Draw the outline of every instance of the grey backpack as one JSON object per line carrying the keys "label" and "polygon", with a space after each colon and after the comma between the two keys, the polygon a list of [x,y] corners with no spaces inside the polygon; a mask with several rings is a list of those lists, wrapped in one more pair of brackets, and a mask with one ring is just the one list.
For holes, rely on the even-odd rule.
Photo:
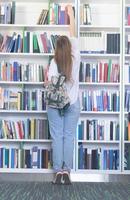
{"label": "grey backpack", "polygon": [[52,76],[50,83],[46,86],[45,90],[45,94],[46,104],[50,107],[58,109],[61,115],[64,115],[65,110],[66,111],[70,104],[70,100],[68,96],[66,87],[65,82],[65,78],[66,80],[65,76],[59,73],[60,74],[56,76]]}

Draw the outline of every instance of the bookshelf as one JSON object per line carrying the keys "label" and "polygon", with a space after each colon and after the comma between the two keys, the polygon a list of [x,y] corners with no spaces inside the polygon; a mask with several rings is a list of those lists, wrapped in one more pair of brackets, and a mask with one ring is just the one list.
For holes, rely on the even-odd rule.
{"label": "bookshelf", "polygon": [[[78,36],[81,44],[80,48],[81,52],[80,81],[80,88],[81,96],[80,94],[81,108],[81,115],[78,126],[77,130],[76,151],[76,171],[79,173],[83,173],[120,174],[122,165],[121,158],[121,134],[122,126],[121,121],[122,111],[121,107],[122,95],[122,87],[121,83],[122,77],[121,78],[122,71],[121,67],[122,63],[122,23],[121,25],[122,17],[122,1],[102,1],[88,0],[87,2],[84,0],[78,0]],[[119,102],[116,102],[116,106],[118,103],[118,109],[108,109],[110,103],[105,107],[100,107],[101,102],[97,100],[99,96],[101,97],[100,91],[102,91],[103,96],[108,91],[108,97],[111,92],[117,93],[118,98],[120,98]],[[110,63],[111,62],[112,66],[118,66],[118,70],[117,79],[112,79],[109,77],[105,77],[105,64],[109,69]],[[113,43],[115,49],[109,49],[109,42]],[[120,44],[120,51],[116,45],[115,40]],[[115,163],[115,157],[119,160]],[[85,72],[87,77],[83,77]],[[109,37],[113,36],[109,41]],[[99,38],[96,41],[95,37]],[[90,102],[93,101],[93,106]],[[105,98],[102,96],[103,100]],[[89,97],[91,100],[89,102]],[[112,129],[113,131],[113,136],[112,133]]]}
{"label": "bookshelf", "polygon": [[[108,97],[119,100],[114,105],[118,104],[118,108],[113,109],[107,105],[105,108],[99,106],[98,109],[96,107],[90,108],[89,106],[84,108],[81,102],[81,111],[80,118],[77,129],[77,137],[75,143],[73,171],[75,173],[86,173],[94,174],[98,173],[105,174],[130,174],[130,169],[126,170],[125,148],[130,153],[130,141],[125,139],[126,134],[125,129],[127,122],[128,110],[124,109],[125,99],[125,91],[130,89],[130,83],[128,74],[130,53],[127,55],[127,49],[128,35],[130,35],[130,25],[128,25],[127,14],[126,8],[130,6],[129,0],[111,0],[107,1],[101,0],[65,0],[60,1],[58,0],[54,3],[62,4],[64,5],[70,3],[75,7],[75,15],[77,35],[82,44],[80,47],[81,53],[82,69],[85,70],[86,64],[89,64],[91,75],[94,69],[94,74],[98,72],[99,74],[93,78],[90,74],[87,78],[87,82],[83,77],[79,84],[80,90],[80,99],[82,102],[82,96],[90,96],[93,100],[96,106],[100,103],[95,100],[98,96],[104,98]],[[15,32],[22,35],[24,31],[36,33],[43,32],[69,35],[67,24],[46,24],[40,25],[36,23],[43,7],[46,9],[48,8],[48,0],[15,0],[15,24],[0,24],[0,34],[4,35],[7,34],[11,35]],[[49,53],[19,52],[0,52],[0,64],[4,59],[8,64],[16,61],[25,65],[29,63],[42,65],[45,68],[48,64],[49,57],[54,55],[53,51]],[[8,149],[6,152],[5,150],[10,148],[32,150],[32,147],[39,146],[41,156],[43,150],[51,150],[51,139],[15,139],[17,138],[9,139],[4,138],[0,140],[1,149],[3,147],[8,156]],[[46,110],[28,110],[10,110],[0,109],[0,127],[2,123],[12,124],[10,120],[14,121],[28,119],[47,119]],[[44,80],[42,81],[18,81],[2,80],[0,83],[0,88],[4,88],[6,90],[16,90],[20,92],[24,89],[27,90],[42,90]],[[96,127],[100,127],[102,130],[106,123],[109,131],[111,122],[111,128],[115,131],[112,139],[95,135],[93,137],[90,133],[90,138],[86,140],[87,136],[86,130],[87,124],[87,119],[90,126],[89,133]],[[22,168],[8,168],[5,164],[5,168],[0,168],[0,173],[51,173],[53,169],[44,168],[40,169]],[[99,155],[100,160],[95,162],[100,162],[100,166],[90,166],[84,167],[83,159],[79,159],[79,148],[81,155],[86,154],[85,158],[88,159],[87,155]],[[106,66],[114,66],[114,70],[116,70],[117,76],[110,79],[106,76],[104,82],[100,72],[100,63],[102,71]],[[91,20],[84,22],[84,16],[80,13],[84,10],[83,4],[88,4],[91,9]],[[103,162],[103,158],[108,155],[109,158],[119,156],[118,162],[115,164],[115,168],[111,166],[107,166],[107,163]],[[92,46],[85,38],[88,38],[89,32],[91,35],[90,42],[94,39],[93,34],[97,34],[99,39],[97,43],[95,39],[96,46]],[[82,139],[79,139],[79,128],[83,135]],[[113,45],[112,50],[108,44],[109,41]],[[113,75],[113,70],[109,72]],[[79,160],[81,162],[79,168]],[[120,43],[120,50],[118,44]],[[99,95],[100,91],[103,93]],[[113,41],[117,40],[117,43]],[[96,126],[92,125],[96,123]]]}
{"label": "bookshelf", "polygon": [[[38,102],[44,99],[43,82],[44,84],[44,70],[48,64],[50,56],[54,56],[54,51],[49,52],[35,52],[30,50],[26,52],[24,49],[24,45],[29,45],[23,40],[23,45],[20,51],[8,50],[9,46],[0,51],[0,89],[6,96],[3,103],[1,103],[0,116],[0,145],[1,143],[0,154],[1,159],[0,166],[0,173],[52,173],[51,164],[52,158],[51,141],[48,129],[47,120],[46,108],[37,103]],[[13,6],[14,12],[13,12],[15,23],[9,24],[5,22],[9,16],[1,16],[5,23],[0,23],[0,39],[5,35],[12,37],[15,32],[17,40],[19,34],[20,36],[25,39],[28,32],[31,34],[47,33],[49,38],[51,32],[58,35],[63,35],[61,34],[69,35],[68,24],[63,23],[61,18],[57,19],[61,25],[52,21],[50,24],[37,24],[38,19],[43,8],[48,10],[49,4],[49,0],[37,0],[39,1],[29,0],[25,1],[19,0],[15,0]],[[36,97],[36,101],[32,100],[33,102],[28,101],[25,106],[21,105],[16,108],[10,109],[11,104],[10,95],[12,91],[17,91],[18,94],[22,94],[29,91],[28,95],[22,95],[22,98],[31,98],[35,92],[38,93]],[[75,0],[64,1],[54,1],[60,5],[62,11],[68,3],[71,3],[75,9],[75,14],[77,11]],[[16,75],[14,71],[8,74],[8,69],[14,69],[14,62],[16,61],[18,66]],[[3,1],[0,3],[5,9],[4,4],[9,5],[9,2],[12,6],[12,1]],[[41,131],[44,125],[47,130]],[[42,66],[42,71],[39,70],[38,66]],[[38,78],[43,73],[42,78]],[[29,73],[28,77],[25,73]],[[43,97],[40,93],[43,92]],[[16,93],[14,98],[17,98]],[[13,79],[11,77],[13,72]],[[4,108],[6,104],[7,109]],[[28,66],[30,71],[28,72]],[[20,72],[18,71],[20,66]],[[25,100],[21,101],[25,103]],[[13,132],[9,132],[13,129]],[[75,168],[74,164],[73,171]]]}
{"label": "bookshelf", "polygon": [[129,14],[130,2],[126,0],[124,0],[123,3],[123,95],[123,126],[122,151],[122,170],[123,174],[130,174],[130,163],[129,159],[130,151],[130,146],[129,139],[130,141],[129,134],[129,119],[128,112],[129,114],[129,109],[128,100],[129,102],[128,96],[130,89],[130,84],[129,76],[130,78],[129,69],[130,64],[129,61],[129,56],[130,58],[129,51],[129,44],[130,26],[130,16]]}

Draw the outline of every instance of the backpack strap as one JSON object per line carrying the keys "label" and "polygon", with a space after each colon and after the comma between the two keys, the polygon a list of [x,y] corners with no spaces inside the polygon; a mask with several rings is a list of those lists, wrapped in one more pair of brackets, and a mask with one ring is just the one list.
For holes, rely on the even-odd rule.
{"label": "backpack strap", "polygon": [[64,75],[64,82],[66,80],[66,76],[62,73],[64,72],[61,72],[59,66],[57,64],[57,68],[59,75],[60,73],[60,77],[63,77]]}
{"label": "backpack strap", "polygon": [[57,64],[57,69],[59,74],[61,74],[61,72],[59,66]]}

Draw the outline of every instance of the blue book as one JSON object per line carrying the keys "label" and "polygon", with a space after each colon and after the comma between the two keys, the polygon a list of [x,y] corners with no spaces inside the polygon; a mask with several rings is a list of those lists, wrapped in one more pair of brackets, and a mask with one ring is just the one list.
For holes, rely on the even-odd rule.
{"label": "blue book", "polygon": [[97,111],[100,111],[100,96],[97,91],[96,97],[97,107]]}
{"label": "blue book", "polygon": [[109,150],[109,169],[112,170],[113,168],[113,150]]}
{"label": "blue book", "polygon": [[14,163],[15,159],[15,149],[11,149],[13,148],[9,149],[11,150],[11,168],[14,168],[14,164],[16,163]]}
{"label": "blue book", "polygon": [[92,82],[96,82],[96,69],[94,67],[92,70]]}
{"label": "blue book", "polygon": [[59,24],[63,24],[64,26],[65,22],[65,10],[60,10],[60,13]]}
{"label": "blue book", "polygon": [[40,149],[38,149],[38,163],[37,164],[39,169],[40,167]]}
{"label": "blue book", "polygon": [[0,168],[3,168],[3,156],[4,148],[0,148]]}
{"label": "blue book", "polygon": [[6,168],[9,168],[9,149],[4,149],[4,162],[5,160],[4,164]]}
{"label": "blue book", "polygon": [[82,140],[82,125],[80,123],[78,126],[78,140]]}
{"label": "blue book", "polygon": [[78,149],[79,153],[78,156],[79,154],[78,161],[78,167],[79,169],[83,169],[84,163],[83,165],[84,161],[83,157],[84,153],[83,146],[81,143],[79,146],[79,151]]}
{"label": "blue book", "polygon": [[99,103],[100,107],[100,111],[104,111],[104,106],[103,97],[103,93],[105,92],[101,91],[100,96],[99,100],[100,98],[100,105]]}
{"label": "blue book", "polygon": [[88,111],[92,111],[92,96],[89,92],[88,90]]}
{"label": "blue book", "polygon": [[116,140],[119,140],[119,134],[120,130],[119,125],[118,123],[116,126]]}
{"label": "blue book", "polygon": [[107,168],[107,150],[103,150],[103,170],[106,170]]}
{"label": "blue book", "polygon": [[16,39],[15,42],[14,49],[14,53],[18,52],[19,41],[20,39],[20,34],[18,34]]}
{"label": "blue book", "polygon": [[21,67],[19,63],[17,63],[17,81],[21,81],[20,73],[22,72],[20,72],[21,68]]}
{"label": "blue book", "polygon": [[110,106],[111,108],[110,103],[110,98],[111,98],[109,94],[107,94],[107,111],[111,111],[111,109]]}
{"label": "blue book", "polygon": [[13,64],[13,81],[17,81],[17,70],[18,64],[19,63],[15,62]]}
{"label": "blue book", "polygon": [[120,109],[120,96],[118,95],[119,93],[117,91],[117,98],[116,107],[116,111],[119,111]]}

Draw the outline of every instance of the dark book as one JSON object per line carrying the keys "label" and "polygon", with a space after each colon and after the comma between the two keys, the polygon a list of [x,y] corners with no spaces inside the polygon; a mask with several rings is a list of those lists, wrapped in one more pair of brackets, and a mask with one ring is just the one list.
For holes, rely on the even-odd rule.
{"label": "dark book", "polygon": [[110,121],[110,133],[107,134],[110,134],[110,140],[113,140],[113,121]]}
{"label": "dark book", "polygon": [[80,66],[79,75],[79,82],[83,82],[83,64],[84,63],[80,62]]}
{"label": "dark book", "polygon": [[16,2],[14,1],[12,1],[12,5],[11,14],[11,24],[15,24],[15,14],[16,10],[15,12],[16,8]]}
{"label": "dark book", "polygon": [[85,148],[84,155],[84,169],[87,169],[87,148]]}
{"label": "dark book", "polygon": [[26,149],[24,150],[25,158],[25,168],[31,168],[31,158],[30,149]]}
{"label": "dark book", "polygon": [[107,33],[107,49],[106,51],[109,55],[111,52],[111,34]]}
{"label": "dark book", "polygon": [[42,154],[41,158],[42,156],[41,163],[41,168],[49,169],[48,168],[48,150],[46,149],[42,149],[41,156]]}
{"label": "dark book", "polygon": [[98,149],[92,149],[92,153],[91,166],[92,169],[98,169]]}
{"label": "dark book", "polygon": [[86,73],[85,80],[86,82],[90,82],[90,63],[86,63]]}
{"label": "dark book", "polygon": [[79,143],[78,156],[78,167],[79,169],[83,169],[84,164],[82,163],[84,163],[84,159],[83,154],[84,156],[84,151],[82,143],[80,145]]}

